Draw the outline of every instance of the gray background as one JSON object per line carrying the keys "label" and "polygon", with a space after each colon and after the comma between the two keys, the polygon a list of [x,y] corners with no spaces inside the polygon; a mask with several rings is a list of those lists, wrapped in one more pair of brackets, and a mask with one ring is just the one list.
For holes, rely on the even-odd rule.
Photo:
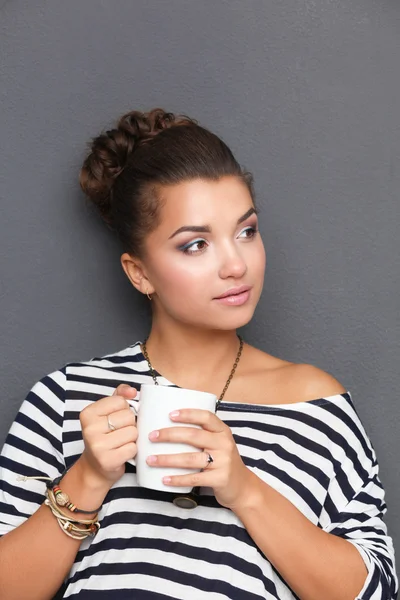
{"label": "gray background", "polygon": [[76,182],[87,141],[126,110],[159,107],[188,114],[224,137],[241,163],[254,172],[267,260],[265,288],[254,318],[243,332],[247,340],[268,352],[292,361],[310,363],[330,372],[349,389],[378,454],[389,507],[388,523],[396,544],[400,546],[399,387],[399,212],[400,3],[396,0],[164,1],[60,0],[31,2],[14,0],[0,3],[1,101],[0,341],[1,443],[26,393],[40,377],[64,365],[121,349],[144,337],[150,321],[145,300],[131,287],[120,266],[118,244],[85,203]]}

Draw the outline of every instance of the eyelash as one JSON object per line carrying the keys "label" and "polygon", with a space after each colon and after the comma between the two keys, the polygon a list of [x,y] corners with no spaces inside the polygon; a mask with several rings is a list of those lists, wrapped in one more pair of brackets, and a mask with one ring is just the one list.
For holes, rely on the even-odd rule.
{"label": "eyelash", "polygon": [[[199,254],[203,252],[205,250],[203,249],[195,251],[190,251],[190,250],[194,245],[204,241],[206,241],[202,239],[198,239],[191,243],[190,245],[181,247],[179,248],[184,254],[189,255]],[[252,235],[246,239],[253,239],[256,235],[258,231],[258,228],[251,226],[250,226],[246,228],[240,233],[242,233],[245,231],[252,231]]]}

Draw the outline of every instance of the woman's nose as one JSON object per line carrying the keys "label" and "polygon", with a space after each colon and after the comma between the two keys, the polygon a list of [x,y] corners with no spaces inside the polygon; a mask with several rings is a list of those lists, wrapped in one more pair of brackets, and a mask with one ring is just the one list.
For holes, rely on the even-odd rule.
{"label": "woman's nose", "polygon": [[221,257],[221,265],[219,271],[219,276],[224,279],[230,277],[240,278],[245,274],[247,270],[247,266],[245,261],[238,251],[233,251],[227,252]]}

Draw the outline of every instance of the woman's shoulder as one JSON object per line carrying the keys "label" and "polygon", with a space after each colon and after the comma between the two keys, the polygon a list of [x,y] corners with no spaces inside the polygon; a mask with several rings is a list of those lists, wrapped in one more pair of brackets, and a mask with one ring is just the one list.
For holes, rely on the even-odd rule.
{"label": "woman's shoulder", "polygon": [[[314,365],[307,363],[294,363],[272,355],[249,345],[247,354],[248,358],[246,368],[248,386],[254,391],[258,390],[258,395],[262,389],[263,397],[274,398],[274,404],[290,404],[309,401],[319,398],[324,398],[347,393],[346,389],[342,383],[330,373]],[[264,402],[270,403],[269,399]]]}
{"label": "woman's shoulder", "polygon": [[292,364],[286,375],[293,381],[299,394],[303,396],[303,400],[338,395],[348,392],[341,382],[330,373],[312,364]]}
{"label": "woman's shoulder", "polygon": [[82,366],[82,367],[99,365],[104,367],[127,363],[132,363],[141,362],[143,358],[142,353],[141,355],[140,341],[137,341],[132,344],[121,349],[111,351],[107,353],[102,353],[76,361],[69,362],[65,367],[67,370],[71,368]]}
{"label": "woman's shoulder", "polygon": [[100,394],[107,394],[110,388],[115,388],[121,383],[127,383],[135,386],[140,380],[147,369],[142,356],[140,348],[140,340],[126,347],[106,353],[100,353],[97,355],[68,362],[58,371],[64,374],[63,386],[65,395],[79,396],[81,391],[83,392],[96,394],[97,388]]}

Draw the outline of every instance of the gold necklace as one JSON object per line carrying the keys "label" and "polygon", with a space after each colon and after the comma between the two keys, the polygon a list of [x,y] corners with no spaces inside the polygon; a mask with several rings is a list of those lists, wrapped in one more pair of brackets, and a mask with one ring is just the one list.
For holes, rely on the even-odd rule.
{"label": "gold necklace", "polygon": [[[239,348],[234,364],[220,396],[217,401],[216,406],[216,410],[218,409],[223,398],[234,374],[240,359],[242,353],[243,347],[243,340],[240,335],[236,334],[240,342]],[[146,338],[142,345],[142,352],[145,358],[148,363],[155,385],[159,385],[156,377],[155,372],[151,364],[148,354],[146,344],[148,338]]]}

